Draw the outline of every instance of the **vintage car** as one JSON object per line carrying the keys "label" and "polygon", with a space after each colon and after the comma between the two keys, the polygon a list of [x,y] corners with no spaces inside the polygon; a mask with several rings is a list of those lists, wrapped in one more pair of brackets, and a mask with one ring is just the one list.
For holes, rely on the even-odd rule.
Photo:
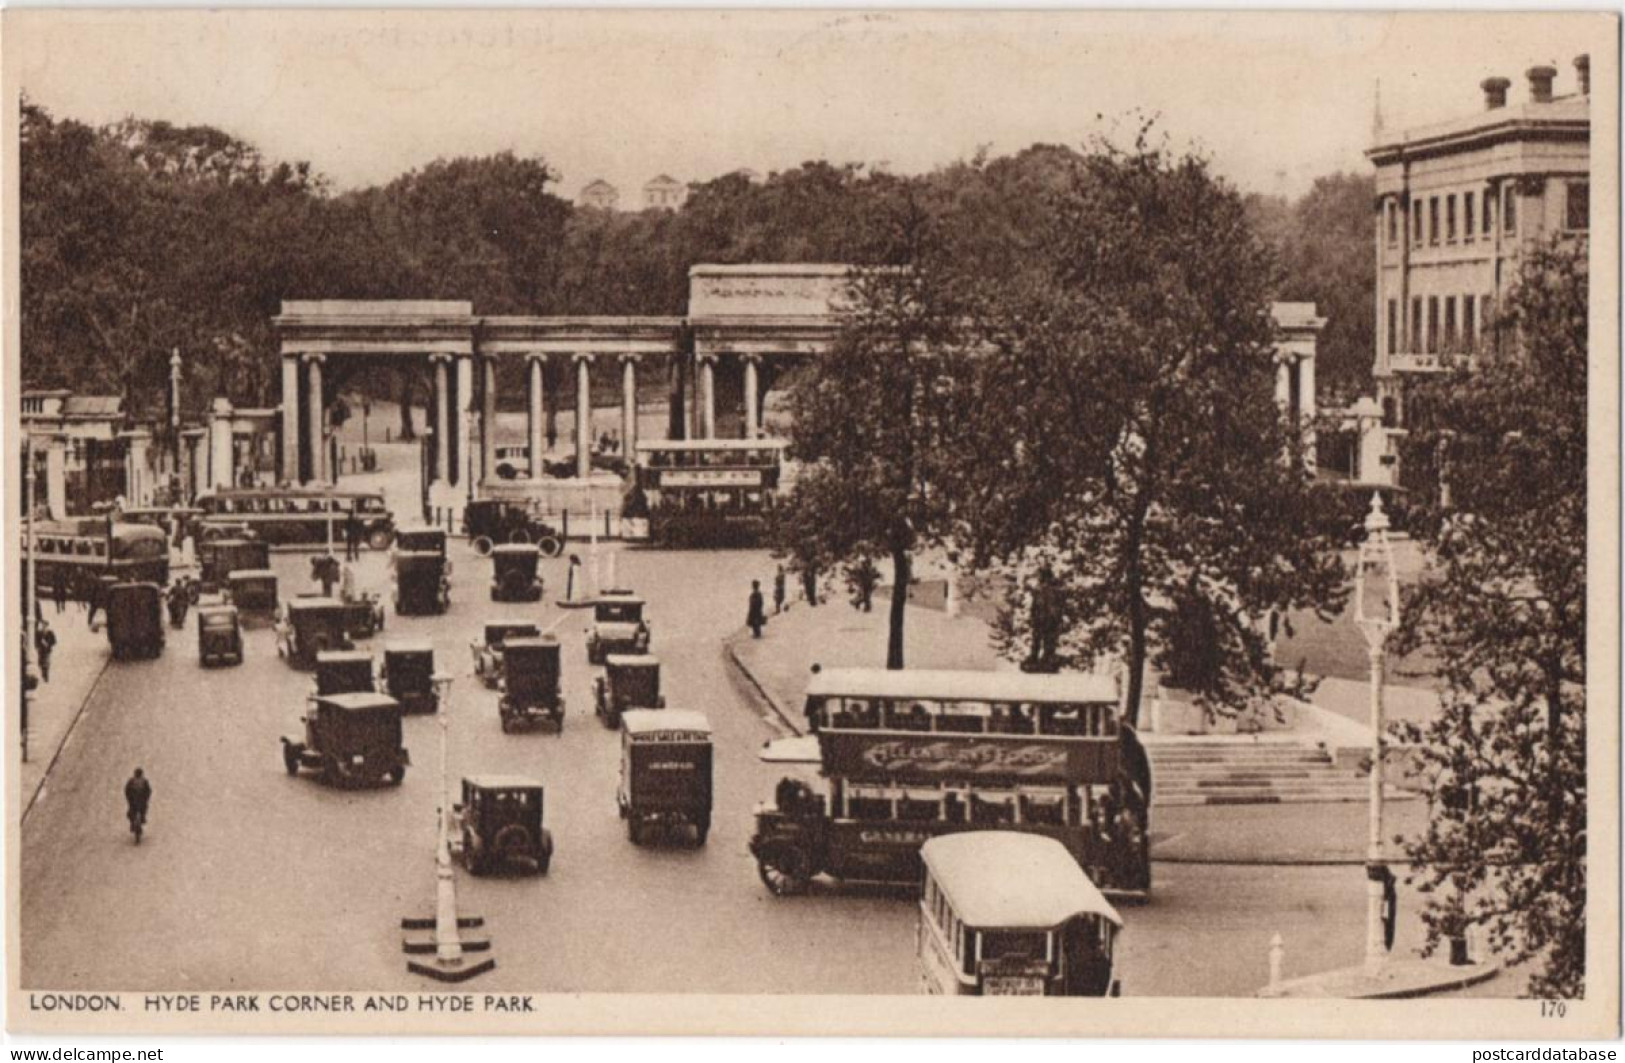
{"label": "vintage car", "polygon": [[669,834],[692,827],[698,845],[705,844],[711,820],[713,751],[710,726],[705,716],[694,711],[635,709],[622,715],[622,757],[617,801],[621,817],[627,821],[628,837],[635,844],[643,844],[655,830]]}
{"label": "vintage car", "polygon": [[401,703],[404,713],[433,713],[439,710],[439,695],[434,683],[435,671],[433,646],[427,639],[417,640],[394,640],[385,644],[379,683],[381,690]]}
{"label": "vintage car", "polygon": [[587,641],[587,653],[589,664],[602,664],[610,654],[633,655],[647,653],[650,641],[650,627],[643,617],[645,601],[628,591],[606,592],[594,601],[594,625],[589,631]]}
{"label": "vintage car", "polygon": [[630,709],[664,709],[666,702],[660,691],[660,661],[650,654],[630,655],[611,654],[605,658],[605,674],[595,680],[594,689],[597,714],[605,726],[612,729],[619,728],[622,714]]}
{"label": "vintage car", "polygon": [[163,592],[156,583],[114,583],[108,586],[105,593],[107,634],[114,658],[121,660],[135,658],[156,658],[161,655],[165,642]]}
{"label": "vintage car", "polygon": [[216,605],[198,608],[198,650],[201,663],[206,667],[216,662],[238,664],[243,663],[243,644],[238,611],[235,607],[228,605]]}
{"label": "vintage car", "polygon": [[400,529],[396,532],[394,548],[397,554],[410,553],[433,553],[444,559],[447,553],[447,532],[443,529],[432,527],[410,527]]}
{"label": "vintage car", "polygon": [[353,639],[370,638],[384,627],[384,610],[381,596],[375,593],[357,592],[347,596],[341,595],[339,600],[343,608],[346,635]]}
{"label": "vintage car", "polygon": [[540,551],[536,546],[509,544],[494,546],[490,554],[493,566],[490,594],[491,601],[520,602],[539,602],[543,595],[543,582],[538,576]]}
{"label": "vintage car", "polygon": [[321,780],[333,785],[372,783],[385,779],[399,785],[411,760],[403,744],[401,707],[395,699],[372,691],[317,697],[302,720],[304,724],[303,741],[282,737],[284,765],[289,775],[295,775],[302,768],[316,772]]}
{"label": "vintage car", "polygon": [[564,539],[557,529],[534,516],[522,506],[502,500],[482,499],[465,503],[463,515],[463,527],[477,553],[487,556],[496,544],[534,544],[549,558],[559,557],[563,552]]}
{"label": "vintage car", "polygon": [[198,594],[217,592],[228,588],[230,573],[237,571],[261,571],[270,569],[269,544],[259,540],[242,538],[219,538],[201,542],[197,548],[199,569]]}
{"label": "vintage car", "polygon": [[314,695],[321,696],[354,693],[370,693],[376,691],[373,657],[368,652],[354,650],[323,651],[317,654],[314,679]]}
{"label": "vintage car", "polygon": [[553,836],[543,826],[544,788],[540,782],[523,776],[488,775],[463,778],[462,802],[454,808],[458,855],[471,874],[482,875],[508,869],[533,870],[544,875],[549,870],[553,848]]}
{"label": "vintage car", "polygon": [[473,640],[470,644],[476,675],[487,688],[496,689],[502,675],[503,649],[505,641],[512,638],[533,638],[539,635],[538,627],[532,622],[512,619],[490,622],[485,625],[483,637]]}
{"label": "vintage car", "polygon": [[314,669],[318,653],[330,650],[351,649],[353,645],[346,633],[346,606],[334,598],[300,596],[283,603],[277,627],[278,650],[295,668]]}
{"label": "vintage car", "polygon": [[227,587],[231,603],[243,612],[270,615],[275,614],[278,603],[278,584],[275,572],[268,569],[252,570],[234,570],[228,575]]}
{"label": "vintage car", "polygon": [[443,614],[450,608],[450,564],[442,555],[427,551],[397,552],[393,559],[394,607],[397,615]]}
{"label": "vintage car", "polygon": [[542,728],[558,733],[562,731],[565,703],[560,690],[561,652],[557,639],[550,635],[540,637],[508,638],[504,644],[499,710],[503,732],[510,733],[521,729]]}

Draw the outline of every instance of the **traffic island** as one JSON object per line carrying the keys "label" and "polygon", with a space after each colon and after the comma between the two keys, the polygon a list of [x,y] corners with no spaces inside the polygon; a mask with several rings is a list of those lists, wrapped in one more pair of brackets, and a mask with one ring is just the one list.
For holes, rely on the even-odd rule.
{"label": "traffic island", "polygon": [[[494,957],[490,956],[491,940],[487,933],[471,934],[466,931],[484,930],[484,919],[480,916],[457,917],[457,956],[442,955],[444,943],[439,940],[436,918],[402,918],[402,949],[409,957],[407,964],[409,972],[449,983],[463,982],[494,969],[496,965]],[[476,957],[464,954],[481,954]]]}
{"label": "traffic island", "polygon": [[1364,965],[1339,969],[1271,984],[1259,990],[1257,996],[1264,998],[1297,999],[1407,999],[1452,992],[1490,980],[1500,972],[1500,963],[1493,961],[1453,965],[1444,960],[1415,958],[1386,960],[1373,974]]}

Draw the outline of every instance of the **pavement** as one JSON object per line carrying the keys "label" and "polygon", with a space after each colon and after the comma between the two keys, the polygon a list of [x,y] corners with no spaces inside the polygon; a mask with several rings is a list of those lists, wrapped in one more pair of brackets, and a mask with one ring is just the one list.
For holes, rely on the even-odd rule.
{"label": "pavement", "polygon": [[[646,596],[668,705],[705,711],[715,731],[715,817],[706,847],[632,846],[614,809],[620,743],[594,719],[582,617],[557,606],[564,562],[543,562],[548,597],[537,607],[496,606],[487,600],[488,563],[454,540],[453,609],[445,617],[389,617],[381,638],[427,638],[456,677],[447,714],[449,781],[476,771],[539,776],[558,852],[546,877],[456,878],[461,915],[482,915],[500,963],[474,984],[483,992],[911,993],[916,983],[914,891],[818,881],[806,897],[779,899],[765,891],[747,849],[756,803],[770,799],[782,768],[758,760],[760,747],[785,729],[759,692],[768,689],[792,720],[811,664],[881,664],[885,613],[860,614],[840,600],[772,617],[762,641],[738,638],[751,578],[770,586],[774,563],[764,551],[678,553],[617,547],[620,579]],[[250,628],[242,667],[200,669],[193,628],[174,633],[158,661],[108,663],[105,638],[75,635],[66,623],[53,667],[54,689],[37,713],[35,740],[44,786],[19,832],[19,985],[28,990],[218,991],[283,986],[319,991],[425,989],[400,950],[400,919],[433,910],[435,813],[441,801],[438,719],[410,716],[403,727],[413,763],[402,786],[341,792],[283,773],[278,736],[295,733],[311,679],[278,659],[269,628]],[[1287,978],[1356,964],[1363,952],[1366,879],[1358,867],[1296,863],[1173,863],[1169,853],[1211,854],[1208,837],[1257,837],[1247,847],[1304,853],[1317,833],[1325,852],[1328,819],[1302,811],[1173,809],[1153,823],[1159,846],[1152,902],[1128,910],[1118,955],[1130,995],[1251,997],[1267,980],[1270,940],[1282,935]],[[468,642],[487,620],[518,611],[555,630],[563,643],[567,722],[562,735],[503,735],[491,692],[471,678]],[[910,609],[907,659],[915,666],[996,667],[978,622]],[[135,763],[145,767],[155,786],[148,834],[139,848],[128,837],[119,789]],[[308,583],[308,554],[277,551],[271,560],[287,596]],[[409,466],[385,470],[386,489],[395,508],[408,509],[417,489]],[[1422,941],[1413,895],[1402,894],[1398,949],[1408,953]],[[385,588],[384,555],[367,552],[358,568],[363,589]],[[1494,995],[1517,991],[1504,977],[1466,991]],[[760,689],[730,662],[751,661]]]}
{"label": "pavement", "polygon": [[30,703],[27,759],[19,765],[20,802],[11,803],[25,818],[40,795],[41,788],[53,763],[70,740],[81,711],[110,661],[106,634],[89,630],[86,606],[70,601],[59,615],[51,602],[41,602],[44,618],[58,639],[51,657],[50,679],[36,687]]}

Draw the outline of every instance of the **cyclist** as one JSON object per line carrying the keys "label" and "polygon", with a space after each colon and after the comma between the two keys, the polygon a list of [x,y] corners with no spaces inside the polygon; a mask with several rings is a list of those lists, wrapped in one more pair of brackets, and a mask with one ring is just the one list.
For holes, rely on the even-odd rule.
{"label": "cyclist", "polygon": [[132,776],[126,783],[124,791],[126,799],[131,831],[139,843],[152,792],[151,783],[145,778],[142,768],[136,767]]}

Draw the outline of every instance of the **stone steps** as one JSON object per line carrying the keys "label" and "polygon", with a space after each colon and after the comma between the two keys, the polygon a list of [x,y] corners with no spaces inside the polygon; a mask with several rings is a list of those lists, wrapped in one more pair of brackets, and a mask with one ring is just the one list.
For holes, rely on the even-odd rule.
{"label": "stone steps", "polygon": [[[1240,804],[1257,804],[1366,801],[1369,796],[1369,777],[1355,769],[1337,767],[1329,753],[1319,747],[1279,742],[1255,742],[1176,740],[1145,743],[1153,773],[1153,803],[1161,806]],[[1397,798],[1407,795],[1388,786],[1386,791]]]}

